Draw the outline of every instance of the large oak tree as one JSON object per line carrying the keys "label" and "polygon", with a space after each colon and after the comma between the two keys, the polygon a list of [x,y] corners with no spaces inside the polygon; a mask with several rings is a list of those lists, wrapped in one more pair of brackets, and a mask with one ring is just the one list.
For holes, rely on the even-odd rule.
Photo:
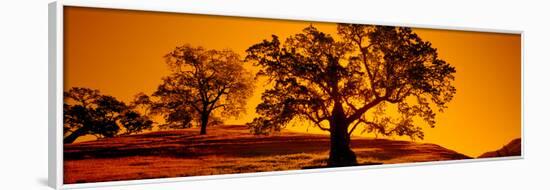
{"label": "large oak tree", "polygon": [[[247,51],[247,60],[253,61],[261,69],[258,75],[267,77],[273,86],[263,93],[261,102],[256,109],[259,116],[249,124],[256,133],[266,133],[279,130],[294,119],[307,121],[321,129],[330,132],[330,153],[328,162],[329,166],[345,166],[357,164],[356,156],[350,147],[350,135],[358,128],[363,128],[364,132],[386,135],[405,135],[414,138],[423,138],[424,134],[414,118],[420,118],[431,127],[435,126],[435,109],[442,111],[451,100],[456,91],[451,83],[454,79],[455,68],[438,57],[437,51],[430,42],[424,41],[408,27],[399,27],[339,24],[337,28],[338,34],[337,39],[311,26],[305,28],[303,32],[289,37],[282,43],[275,34],[271,40],[265,40],[250,47]],[[387,114],[390,104],[397,109],[396,114]]]}
{"label": "large oak tree", "polygon": [[244,63],[237,53],[230,50],[208,50],[201,47],[193,47],[189,45],[183,45],[176,48],[165,56],[165,61],[171,71],[170,75],[163,78],[163,82],[152,95],[158,99],[156,108],[163,114],[168,125],[178,125],[184,127],[190,127],[193,121],[200,124],[200,134],[206,134],[206,129],[209,123],[213,121],[232,116],[236,117],[245,111],[246,100],[251,96],[253,89],[253,75],[244,68]]}

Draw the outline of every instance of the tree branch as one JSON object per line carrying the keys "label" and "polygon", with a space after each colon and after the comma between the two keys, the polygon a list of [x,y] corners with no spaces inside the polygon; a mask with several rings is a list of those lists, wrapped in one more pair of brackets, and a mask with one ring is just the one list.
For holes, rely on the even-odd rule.
{"label": "tree branch", "polygon": [[217,95],[214,100],[206,102],[208,103],[206,104],[210,104],[209,109],[209,111],[212,111],[214,108],[215,103],[218,101],[225,92],[225,91],[227,88],[226,84],[225,86],[224,84],[220,90],[219,90]]}
{"label": "tree branch", "polygon": [[319,128],[324,131],[328,131],[331,129],[322,126],[320,123],[325,120],[327,119],[327,117],[319,118],[318,114],[316,114],[317,118],[316,120],[312,115],[305,113],[299,113],[305,116],[311,121]]}
{"label": "tree branch", "polygon": [[370,102],[362,107],[360,108],[347,118],[346,121],[349,123],[359,119],[363,114],[371,108],[377,105],[386,99],[384,98],[376,98],[374,101]]}
{"label": "tree branch", "polygon": [[358,120],[350,130],[348,133],[348,135],[351,135],[359,124],[361,123],[361,120]]}

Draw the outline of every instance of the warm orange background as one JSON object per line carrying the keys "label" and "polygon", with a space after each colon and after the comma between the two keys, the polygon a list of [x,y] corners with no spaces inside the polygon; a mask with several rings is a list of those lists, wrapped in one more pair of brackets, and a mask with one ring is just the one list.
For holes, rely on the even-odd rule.
{"label": "warm orange background", "polygon": [[[195,46],[201,46],[211,49],[231,48],[245,57],[245,50],[251,45],[270,38],[270,34],[277,34],[281,40],[292,34],[298,33],[305,27],[312,24],[322,31],[336,35],[336,25],[331,23],[308,22],[182,14],[84,8],[65,8],[64,33],[64,90],[74,87],[86,87],[99,89],[102,93],[112,95],[127,102],[138,92],[152,93],[161,82],[161,78],[169,73],[162,57],[177,46],[188,43]],[[457,93],[446,112],[438,114],[436,128],[425,128],[425,142],[434,143],[470,156],[478,156],[484,152],[497,149],[513,139],[521,136],[521,35],[425,29],[414,29],[423,39],[432,42],[439,52],[439,56],[457,68],[455,85]],[[249,101],[247,115],[237,120],[230,120],[225,123],[243,124],[254,119],[254,108],[259,103],[263,85],[258,85],[253,97]],[[304,127],[291,127],[291,130],[305,131]],[[251,64],[247,64],[247,69],[255,70]],[[311,128],[309,132],[320,132]]]}

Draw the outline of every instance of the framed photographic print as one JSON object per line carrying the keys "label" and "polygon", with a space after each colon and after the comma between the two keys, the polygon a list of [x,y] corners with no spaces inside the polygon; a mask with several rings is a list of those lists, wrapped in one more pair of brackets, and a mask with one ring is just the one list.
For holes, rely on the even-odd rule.
{"label": "framed photographic print", "polygon": [[117,5],[59,1],[49,4],[49,184],[55,188],[68,188],[240,177],[418,165],[522,158],[522,31],[517,31],[377,23],[345,20],[302,19],[264,15],[260,16],[172,8],[148,8]]}

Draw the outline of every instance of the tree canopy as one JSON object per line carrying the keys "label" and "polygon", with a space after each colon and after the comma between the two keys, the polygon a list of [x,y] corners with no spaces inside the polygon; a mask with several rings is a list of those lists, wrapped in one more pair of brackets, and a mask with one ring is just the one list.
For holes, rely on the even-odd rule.
{"label": "tree canopy", "polygon": [[93,135],[98,138],[111,137],[118,135],[132,134],[137,133],[152,127],[153,121],[148,117],[135,110],[133,106],[127,105],[123,102],[118,100],[112,96],[107,95],[103,95],[97,90],[86,88],[73,87],[68,91],[64,93],[64,143],[72,143],[79,137],[85,135]]}
{"label": "tree canopy", "polygon": [[162,82],[152,96],[158,98],[156,109],[163,114],[168,126],[169,125],[188,127],[195,123],[201,124],[201,134],[206,134],[206,126],[214,121],[219,122],[221,117],[236,117],[245,112],[245,107],[247,99],[252,95],[253,87],[253,75],[243,67],[244,62],[237,53],[230,50],[208,50],[202,47],[193,47],[189,45],[183,45],[176,48],[165,56],[165,61],[171,72],[169,76],[164,77]]}
{"label": "tree canopy", "polygon": [[[331,132],[331,153],[328,164],[336,166],[356,164],[355,156],[349,148],[350,134],[359,127],[363,127],[365,132],[387,135],[405,135],[414,138],[424,138],[422,128],[416,125],[414,118],[420,118],[431,127],[435,126],[435,109],[442,112],[456,91],[452,84],[454,78],[455,68],[438,57],[437,51],[430,42],[424,41],[408,27],[399,27],[346,24],[339,24],[337,28],[338,34],[336,38],[311,26],[304,29],[301,33],[290,36],[282,43],[275,34],[270,40],[265,40],[250,47],[247,51],[247,59],[261,68],[257,76],[265,76],[273,86],[262,94],[262,102],[255,108],[259,115],[249,125],[255,133],[262,134],[277,131],[295,119],[308,121],[320,129]],[[387,114],[387,105],[396,105],[398,114]]]}

